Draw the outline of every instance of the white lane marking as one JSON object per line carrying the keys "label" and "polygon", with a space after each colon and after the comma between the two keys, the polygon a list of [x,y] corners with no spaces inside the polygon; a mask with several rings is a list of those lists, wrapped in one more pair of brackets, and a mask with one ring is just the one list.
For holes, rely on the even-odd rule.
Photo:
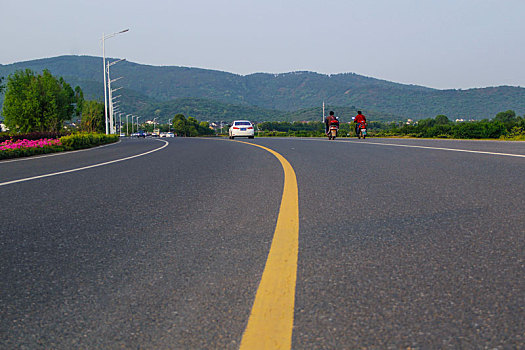
{"label": "white lane marking", "polygon": [[122,142],[120,140],[114,143],[102,145],[86,149],[82,149],[73,151],[69,151],[53,153],[35,156],[25,157],[13,159],[9,159],[0,161],[0,165],[13,162],[17,162],[26,161],[44,158],[64,155],[73,154],[73,153],[89,151],[114,145],[115,145]]}
{"label": "white lane marking", "polygon": [[389,146],[410,148],[414,148],[436,150],[459,152],[469,153],[482,154],[513,157],[525,158],[525,155],[518,154],[504,153],[493,152],[483,151],[479,151],[463,149],[458,149],[438,147],[423,146],[413,145],[397,144],[385,143],[372,142],[365,140],[361,141],[345,140],[337,140],[333,141],[321,139],[299,139],[297,140],[310,141],[335,142],[345,143],[366,144],[376,145],[383,146]]}
{"label": "white lane marking", "polygon": [[[502,156],[516,157],[525,158],[525,155],[515,154],[503,153],[483,151],[479,151],[462,149],[458,149],[438,147],[412,145],[381,143],[365,141],[360,142],[358,141],[344,141],[344,142],[355,143],[363,143],[375,145],[388,146],[400,147],[425,149],[438,150],[469,153],[484,154]],[[343,142],[342,139],[338,141]]]}
{"label": "white lane marking", "polygon": [[47,174],[15,180],[0,183],[0,186],[3,186],[27,181],[39,179],[53,176],[75,172],[89,169],[119,162],[139,157],[161,150],[167,146],[169,142],[162,140],[157,140],[165,143],[164,145],[156,149],[143,153],[136,155],[114,160],[105,162],[83,167],[68,170]]}

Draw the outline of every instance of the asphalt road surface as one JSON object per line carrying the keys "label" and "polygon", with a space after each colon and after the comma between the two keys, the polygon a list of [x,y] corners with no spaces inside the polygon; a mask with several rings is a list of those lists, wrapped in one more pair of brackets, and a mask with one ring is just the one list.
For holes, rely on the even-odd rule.
{"label": "asphalt road surface", "polygon": [[[269,252],[280,207],[284,178],[282,166],[272,154],[258,147],[224,139],[173,138],[166,141],[151,139],[125,139],[116,144],[73,153],[0,162],[0,348],[33,349],[121,349],[239,349]],[[439,140],[347,139],[338,140],[257,138],[246,142],[262,145],[282,154],[295,170],[299,194],[299,241],[292,342],[292,349],[400,349],[516,349],[525,348],[525,143]]]}

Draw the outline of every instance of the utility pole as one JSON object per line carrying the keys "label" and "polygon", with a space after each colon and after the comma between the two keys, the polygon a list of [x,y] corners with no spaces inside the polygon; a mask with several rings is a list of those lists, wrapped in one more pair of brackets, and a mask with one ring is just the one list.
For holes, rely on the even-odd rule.
{"label": "utility pole", "polygon": [[323,99],[323,108],[322,106],[323,110],[323,123],[325,123],[325,118],[326,120],[325,113],[325,103]]}
{"label": "utility pole", "polygon": [[132,115],[131,114],[127,114],[126,117],[126,135],[129,135],[129,124],[128,117]]}

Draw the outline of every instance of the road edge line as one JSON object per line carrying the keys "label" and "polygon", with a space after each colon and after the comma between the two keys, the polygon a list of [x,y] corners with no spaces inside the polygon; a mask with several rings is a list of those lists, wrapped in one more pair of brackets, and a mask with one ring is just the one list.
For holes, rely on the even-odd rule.
{"label": "road edge line", "polygon": [[0,160],[0,165],[15,162],[27,161],[34,160],[51,157],[66,155],[82,152],[90,151],[114,145],[121,143],[121,139],[119,141],[107,144],[100,145],[84,149],[80,149],[71,151],[64,151],[58,152],[39,155],[24,157]]}
{"label": "road edge line", "polygon": [[68,170],[47,174],[35,176],[27,178],[18,179],[0,183],[0,187],[3,186],[29,181],[43,178],[60,175],[75,172],[89,169],[111,164],[131,159],[146,155],[160,150],[168,146],[169,142],[162,140],[158,140],[156,141],[166,142],[163,146],[147,152],[136,155],[114,160],[96,164]]}

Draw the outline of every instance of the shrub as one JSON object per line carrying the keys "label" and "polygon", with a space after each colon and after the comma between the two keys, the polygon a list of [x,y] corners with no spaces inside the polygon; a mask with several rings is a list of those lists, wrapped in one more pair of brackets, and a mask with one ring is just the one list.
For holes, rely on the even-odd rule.
{"label": "shrub", "polygon": [[60,138],[62,145],[68,149],[82,149],[109,143],[117,142],[119,138],[115,135],[97,134],[90,133],[88,134],[74,134],[66,136]]}

